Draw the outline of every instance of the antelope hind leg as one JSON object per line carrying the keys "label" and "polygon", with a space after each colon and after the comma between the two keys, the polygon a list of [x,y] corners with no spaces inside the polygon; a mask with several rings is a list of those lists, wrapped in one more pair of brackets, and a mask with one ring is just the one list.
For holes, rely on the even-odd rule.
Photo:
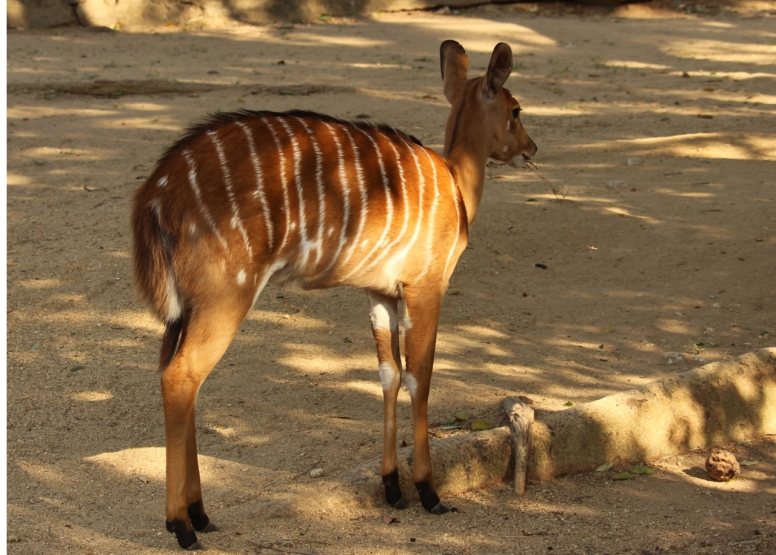
{"label": "antelope hind leg", "polygon": [[440,501],[433,484],[428,435],[428,401],[437,333],[438,321],[441,310],[442,293],[431,288],[404,287],[407,323],[405,334],[406,382],[411,396],[414,433],[414,453],[412,475],[423,506],[428,511],[434,514],[443,514],[449,511]]}
{"label": "antelope hind leg", "polygon": [[408,503],[403,499],[399,484],[398,465],[396,451],[396,418],[397,398],[401,383],[401,363],[399,343],[398,316],[398,299],[392,298],[373,292],[368,292],[371,308],[370,312],[379,365],[379,373],[384,395],[384,439],[381,472],[387,504],[399,509],[405,509]]}

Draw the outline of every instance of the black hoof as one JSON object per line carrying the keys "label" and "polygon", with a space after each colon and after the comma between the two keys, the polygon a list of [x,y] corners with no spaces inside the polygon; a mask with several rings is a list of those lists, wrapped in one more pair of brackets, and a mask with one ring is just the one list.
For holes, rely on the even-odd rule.
{"label": "black hoof", "polygon": [[[399,485],[399,478],[398,469],[397,469],[386,475],[382,476],[382,480],[384,485],[386,500],[389,505],[401,509],[405,508],[407,506],[406,502],[402,498],[402,494]],[[400,505],[403,501],[403,506]]]}
{"label": "black hoof", "polygon": [[431,509],[428,511],[433,514],[440,515],[447,513],[450,511],[447,507],[440,503],[439,503]]}
{"label": "black hoof", "polygon": [[438,496],[432,486],[428,481],[423,481],[415,484],[420,497],[422,506],[429,512],[436,514],[444,514],[449,510],[441,504]]}
{"label": "black hoof", "polygon": [[167,531],[175,534],[178,542],[181,547],[188,550],[191,549],[203,549],[202,545],[197,540],[196,533],[192,530],[188,530],[185,524],[181,520],[175,519],[176,520],[166,522]]}
{"label": "black hoof", "polygon": [[194,529],[199,532],[210,532],[218,530],[218,527],[211,523],[208,517],[205,513],[201,503],[193,503],[188,506],[187,511],[191,522]]}
{"label": "black hoof", "polygon": [[408,504],[406,500],[407,499],[402,498],[390,505],[399,510],[403,510],[407,508]]}

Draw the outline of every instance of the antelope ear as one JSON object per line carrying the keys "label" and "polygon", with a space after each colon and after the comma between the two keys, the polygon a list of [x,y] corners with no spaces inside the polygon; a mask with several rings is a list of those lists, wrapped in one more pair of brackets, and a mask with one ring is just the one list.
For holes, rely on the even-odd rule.
{"label": "antelope ear", "polygon": [[511,49],[509,45],[503,42],[497,44],[493,51],[492,55],[484,82],[486,92],[489,98],[494,98],[504,84],[511,73],[513,58]]}
{"label": "antelope ear", "polygon": [[441,44],[440,51],[440,61],[442,77],[444,82],[444,93],[449,102],[452,104],[456,91],[460,83],[466,81],[469,59],[464,49],[458,42],[451,40],[446,40]]}

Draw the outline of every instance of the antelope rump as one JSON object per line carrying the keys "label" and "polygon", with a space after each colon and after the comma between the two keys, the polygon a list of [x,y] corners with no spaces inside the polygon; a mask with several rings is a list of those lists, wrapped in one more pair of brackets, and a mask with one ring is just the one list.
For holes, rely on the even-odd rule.
{"label": "antelope rump", "polygon": [[398,302],[404,303],[406,385],[410,391],[414,431],[413,479],[424,508],[435,515],[447,512],[434,489],[428,442],[428,398],[442,298],[458,259],[465,248],[483,191],[485,165],[489,157],[518,167],[538,150],[521,125],[519,104],[503,86],[512,71],[512,51],[505,42],[495,46],[486,75],[467,80],[468,57],[459,43],[447,40],[440,47],[444,93],[451,105],[442,157],[416,139],[389,126],[345,121],[306,111],[218,113],[193,128],[164,154],[153,173],[135,195],[132,217],[134,275],[140,295],[165,324],[160,361],[166,440],[166,523],[184,549],[200,549],[196,534],[217,529],[205,512],[198,467],[195,427],[195,401],[201,384],[224,353],[267,282],[310,289],[346,286],[364,288],[370,301],[372,325],[384,395],[384,444],[381,470],[387,502],[397,508],[406,507],[398,481],[395,420],[397,397],[402,381]]}

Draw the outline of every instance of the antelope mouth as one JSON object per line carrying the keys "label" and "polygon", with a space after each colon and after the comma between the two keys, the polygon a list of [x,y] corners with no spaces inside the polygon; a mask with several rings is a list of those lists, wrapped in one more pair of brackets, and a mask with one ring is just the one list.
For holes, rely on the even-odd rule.
{"label": "antelope mouth", "polygon": [[520,168],[524,167],[526,163],[530,161],[532,157],[525,154],[515,156],[506,162],[507,165],[514,168]]}

